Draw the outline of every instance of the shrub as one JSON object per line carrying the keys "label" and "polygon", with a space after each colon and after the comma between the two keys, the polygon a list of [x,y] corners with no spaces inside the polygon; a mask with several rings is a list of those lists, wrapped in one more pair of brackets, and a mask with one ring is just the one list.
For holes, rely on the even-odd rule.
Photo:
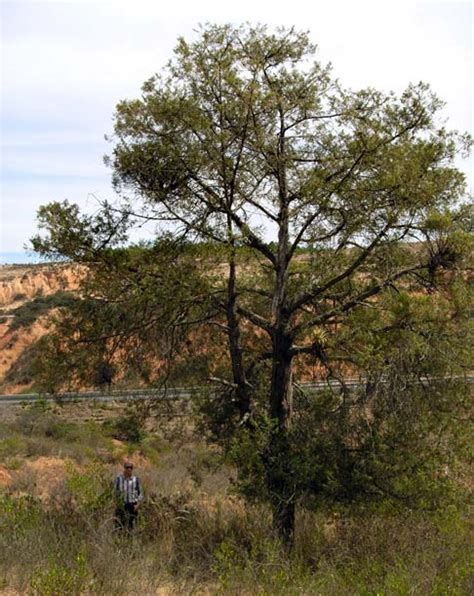
{"label": "shrub", "polygon": [[25,453],[27,442],[23,436],[13,435],[6,438],[0,439],[0,456],[1,460],[5,460],[9,458]]}
{"label": "shrub", "polygon": [[35,596],[55,596],[81,594],[88,576],[85,556],[81,551],[75,557],[73,565],[68,565],[53,558],[50,561],[46,569],[39,569],[33,576],[30,583],[31,593]]}
{"label": "shrub", "polygon": [[38,318],[54,308],[71,306],[76,299],[70,292],[60,291],[48,296],[38,295],[32,300],[25,303],[12,311],[14,318],[11,323],[10,328],[15,329],[30,327]]}
{"label": "shrub", "polygon": [[140,444],[146,435],[145,428],[144,429],[145,422],[139,412],[133,410],[129,410],[123,415],[112,421],[108,421],[104,424],[107,433],[115,439],[128,442],[134,444]]}
{"label": "shrub", "polygon": [[70,465],[66,468],[68,473],[65,483],[65,488],[67,492],[67,498],[71,500],[75,505],[76,510],[87,515],[107,509],[112,500],[112,481],[107,470],[95,463],[87,465],[83,470],[79,471]]}

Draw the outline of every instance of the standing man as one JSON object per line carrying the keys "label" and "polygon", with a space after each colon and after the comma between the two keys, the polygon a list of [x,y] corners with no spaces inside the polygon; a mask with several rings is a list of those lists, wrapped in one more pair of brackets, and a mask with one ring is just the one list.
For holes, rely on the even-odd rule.
{"label": "standing man", "polygon": [[118,529],[126,529],[130,531],[134,528],[138,515],[139,506],[143,498],[143,492],[140,480],[137,476],[133,475],[133,464],[129,461],[125,461],[123,467],[123,473],[116,476],[114,484],[114,490],[116,501],[116,521]]}

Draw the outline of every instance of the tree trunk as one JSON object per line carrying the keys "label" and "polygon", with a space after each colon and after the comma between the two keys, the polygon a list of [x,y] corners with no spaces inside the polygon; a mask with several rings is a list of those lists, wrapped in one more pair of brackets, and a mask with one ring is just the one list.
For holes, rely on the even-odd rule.
{"label": "tree trunk", "polygon": [[282,104],[279,104],[280,127],[276,151],[277,159],[277,180],[279,204],[278,223],[278,248],[275,271],[275,280],[272,303],[272,320],[274,324],[272,338],[272,372],[270,394],[270,415],[276,424],[270,442],[270,465],[267,471],[272,504],[273,524],[284,544],[289,548],[293,545],[295,521],[295,492],[293,480],[291,449],[288,432],[291,424],[293,409],[293,400],[292,337],[289,332],[290,318],[287,307],[288,268],[290,259],[289,236],[289,203],[286,167],[286,136],[285,113]]}
{"label": "tree trunk", "polygon": [[282,501],[273,503],[272,509],[273,525],[274,528],[286,548],[291,549],[294,544],[295,522],[295,502],[292,500],[288,502]]}
{"label": "tree trunk", "polygon": [[270,394],[270,414],[271,418],[277,420],[280,429],[289,427],[293,411],[293,385],[292,381],[293,375],[291,350],[291,339],[288,334],[278,331],[274,334],[273,345],[273,359],[271,383]]}
{"label": "tree trunk", "polygon": [[236,386],[236,397],[240,419],[243,419],[250,411],[250,394],[245,372],[241,342],[239,318],[236,312],[236,271],[235,254],[232,248],[232,252],[229,264],[229,273],[227,289],[227,293],[226,316],[227,320],[229,348],[233,377],[233,381]]}
{"label": "tree trunk", "polygon": [[270,407],[270,415],[276,424],[269,444],[269,464],[267,472],[268,485],[271,495],[273,523],[275,529],[285,545],[289,548],[293,546],[295,522],[295,491],[293,485],[293,475],[288,431],[290,427],[293,409],[292,358],[290,354],[291,342],[289,335],[283,332],[274,335],[273,345],[274,355],[271,384]]}

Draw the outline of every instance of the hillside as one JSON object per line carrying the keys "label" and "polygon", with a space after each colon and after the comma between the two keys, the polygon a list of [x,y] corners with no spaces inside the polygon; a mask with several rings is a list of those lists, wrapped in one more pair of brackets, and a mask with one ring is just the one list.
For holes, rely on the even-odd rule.
{"label": "hillside", "polygon": [[[30,365],[38,348],[38,342],[48,330],[48,316],[58,307],[67,305],[78,289],[84,269],[78,266],[55,263],[36,265],[0,265],[0,393],[22,393],[32,388],[33,380]],[[222,344],[209,341],[207,334],[200,338],[190,336],[186,349],[180,353],[182,368],[187,372],[195,367],[197,371],[201,365],[199,359],[212,353],[210,360],[218,368],[222,362]],[[296,370],[298,379],[302,381],[313,381],[321,378],[322,370],[318,365],[301,359]],[[207,269],[213,275],[225,274],[224,265],[215,258]],[[251,279],[254,265],[246,258],[237,266]],[[297,266],[308,266],[308,255],[303,253],[295,257]],[[412,251],[420,251],[420,245],[408,245]],[[449,270],[442,275],[451,276]],[[470,275],[470,271],[466,269],[465,276]],[[352,376],[350,370],[346,376]],[[155,369],[158,361],[154,361]]]}
{"label": "hillside", "polygon": [[76,291],[80,275],[78,269],[67,265],[57,264],[48,264],[44,265],[0,265],[0,389],[2,393],[20,393],[31,387],[31,379],[26,372],[28,359],[38,339],[46,332],[45,315],[55,303],[52,297]]}

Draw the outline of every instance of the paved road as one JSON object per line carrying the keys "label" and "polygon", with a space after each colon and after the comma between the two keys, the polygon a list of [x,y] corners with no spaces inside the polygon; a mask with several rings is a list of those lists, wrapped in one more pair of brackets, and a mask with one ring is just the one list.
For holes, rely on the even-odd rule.
{"label": "paved road", "polygon": [[[85,401],[89,400],[99,402],[127,401],[151,398],[183,399],[195,397],[204,393],[208,388],[201,387],[185,388],[176,387],[157,390],[143,389],[137,390],[102,392],[85,392],[65,393],[53,395],[49,394],[41,395],[36,393],[7,395],[0,395],[0,406],[25,404],[43,400],[65,402]],[[328,384],[334,389],[341,388],[341,382],[333,380],[328,383],[323,381],[311,383],[303,383],[299,386],[306,391],[315,391],[327,388]],[[364,385],[366,381],[355,379],[345,379],[344,384],[350,388],[356,388]],[[454,380],[463,380],[470,384],[474,383],[474,373],[463,377],[449,377]],[[443,379],[423,377],[417,383],[428,383]]]}

